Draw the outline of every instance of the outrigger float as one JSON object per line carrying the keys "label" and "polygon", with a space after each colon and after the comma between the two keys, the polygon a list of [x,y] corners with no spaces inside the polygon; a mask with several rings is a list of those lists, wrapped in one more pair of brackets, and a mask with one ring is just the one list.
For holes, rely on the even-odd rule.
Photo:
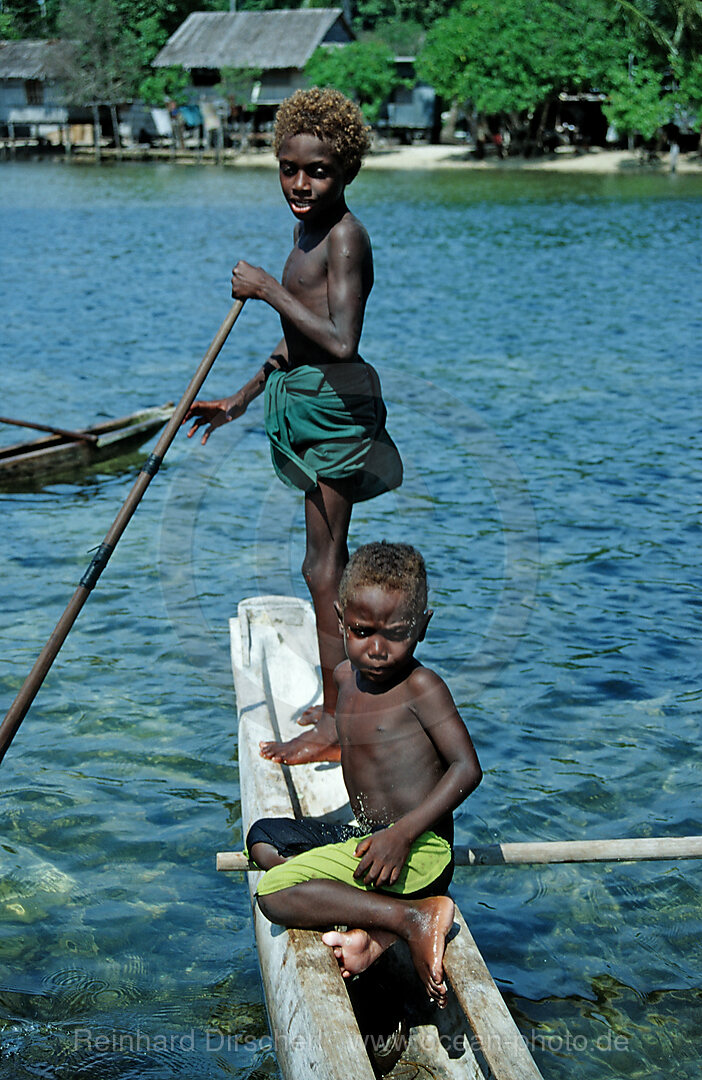
{"label": "outrigger float", "polygon": [[[404,943],[398,941],[368,971],[348,982],[343,979],[331,949],[323,944],[319,933],[303,930],[285,930],[268,922],[253,901],[260,871],[247,872],[258,954],[270,1025],[279,1064],[284,1080],[372,1080],[378,1076],[441,1080],[541,1080],[540,1073],[491,976],[457,906],[443,964],[450,984],[448,1006],[442,1011],[430,1002],[417,976]],[[232,663],[238,710],[238,744],[243,832],[257,817],[315,815],[331,821],[353,821],[339,765],[327,763],[291,767],[267,761],[259,756],[259,741],[287,739],[300,732],[296,722],[304,708],[319,702],[321,686],[313,609],[308,602],[289,597],[265,596],[243,600],[230,624]],[[217,855],[218,870],[242,869],[230,852]]]}
{"label": "outrigger float", "polygon": [[133,453],[165,424],[174,412],[174,407],[172,403],[163,406],[146,408],[123,417],[100,422],[80,431],[70,431],[27,422],[23,423],[0,416],[0,422],[38,429],[47,432],[40,438],[0,448],[0,487],[43,483],[104,461],[112,460]]}

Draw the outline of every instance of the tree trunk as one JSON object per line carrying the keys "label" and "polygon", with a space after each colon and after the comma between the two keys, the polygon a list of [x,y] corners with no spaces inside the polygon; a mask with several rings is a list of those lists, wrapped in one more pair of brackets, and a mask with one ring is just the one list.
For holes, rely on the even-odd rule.
{"label": "tree trunk", "polygon": [[116,107],[114,103],[110,103],[110,109],[114,140],[118,159],[122,160],[122,148]]}
{"label": "tree trunk", "polygon": [[101,156],[100,144],[101,134],[99,115],[99,107],[97,103],[94,103],[92,107],[93,108],[94,130],[94,146],[96,163],[100,164]]}
{"label": "tree trunk", "polygon": [[535,141],[538,148],[543,154],[544,150],[544,134],[549,111],[552,103],[550,98],[547,98],[543,105],[540,116],[536,133],[535,134]]}

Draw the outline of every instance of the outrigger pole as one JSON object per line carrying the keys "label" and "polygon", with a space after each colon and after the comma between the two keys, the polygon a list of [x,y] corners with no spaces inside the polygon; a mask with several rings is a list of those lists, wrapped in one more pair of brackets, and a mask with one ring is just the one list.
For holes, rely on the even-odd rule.
{"label": "outrigger pole", "polygon": [[98,435],[85,431],[76,431],[34,422],[17,420],[12,418],[0,416],[0,423],[32,429],[72,439],[93,443],[97,443],[98,439]]}
{"label": "outrigger pole", "polygon": [[98,580],[153,477],[158,470],[186,415],[215,361],[243,307],[244,301],[235,301],[219,329],[152,452],[146,460],[130,492],[83,576],[75,592],[0,726],[0,763],[3,758],[84,604]]}
{"label": "outrigger pole", "polygon": [[[507,865],[644,860],[673,860],[702,858],[702,835],[681,837],[651,837],[571,841],[519,842],[470,847],[457,845],[454,850],[455,866]],[[217,869],[221,871],[245,871],[258,869],[243,852],[218,852],[217,857]]]}

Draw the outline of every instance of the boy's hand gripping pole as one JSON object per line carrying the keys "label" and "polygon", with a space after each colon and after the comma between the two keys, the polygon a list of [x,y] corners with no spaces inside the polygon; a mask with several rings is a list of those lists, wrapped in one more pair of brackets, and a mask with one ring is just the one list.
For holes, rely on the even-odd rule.
{"label": "boy's hand gripping pole", "polygon": [[212,367],[243,307],[244,301],[236,301],[230,309],[158,441],[154,449],[145,462],[130,492],[83,576],[75,592],[0,726],[0,763],[3,758],[84,604],[99,578],[151,480],[158,470],[187,413]]}

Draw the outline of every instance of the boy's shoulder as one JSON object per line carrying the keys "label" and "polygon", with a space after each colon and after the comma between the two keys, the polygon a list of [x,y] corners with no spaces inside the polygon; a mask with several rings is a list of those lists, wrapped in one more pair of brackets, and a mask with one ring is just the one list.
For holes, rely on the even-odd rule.
{"label": "boy's shoulder", "polygon": [[364,250],[370,248],[370,237],[363,223],[348,209],[332,226],[328,234],[330,243],[355,246]]}
{"label": "boy's shoulder", "polygon": [[353,670],[349,659],[345,659],[338,664],[334,670],[334,678],[338,686],[341,687],[342,683],[347,682],[353,674]]}
{"label": "boy's shoulder", "polygon": [[405,681],[405,690],[407,694],[407,703],[410,709],[418,716],[423,715],[426,719],[431,720],[435,712],[443,713],[448,708],[451,712],[456,708],[452,693],[444,680],[439,674],[417,662],[417,666],[410,671]]}
{"label": "boy's shoulder", "polygon": [[423,694],[431,690],[446,686],[444,680],[434,671],[426,667],[419,662],[415,660],[415,666],[411,669],[406,678],[406,685],[412,694]]}

